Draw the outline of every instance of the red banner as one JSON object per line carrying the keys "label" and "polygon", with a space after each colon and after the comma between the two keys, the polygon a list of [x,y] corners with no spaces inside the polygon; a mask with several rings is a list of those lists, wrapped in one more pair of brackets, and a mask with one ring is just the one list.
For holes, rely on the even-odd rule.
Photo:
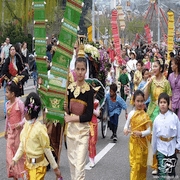
{"label": "red banner", "polygon": [[113,10],[111,16],[111,22],[112,34],[115,50],[116,55],[118,58],[118,63],[121,64],[122,64],[121,50],[120,46],[121,42],[120,41],[119,30],[117,20],[118,14],[117,10]]}

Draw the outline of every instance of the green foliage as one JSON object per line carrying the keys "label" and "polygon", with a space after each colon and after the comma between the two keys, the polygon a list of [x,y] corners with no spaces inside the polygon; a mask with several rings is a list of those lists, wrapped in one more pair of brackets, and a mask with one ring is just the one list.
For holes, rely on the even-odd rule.
{"label": "green foliage", "polygon": [[22,42],[26,41],[28,45],[28,49],[31,53],[32,51],[32,35],[28,34],[28,35],[25,34],[22,28],[19,24],[10,23],[6,23],[5,25],[4,23],[4,26],[0,28],[1,30],[2,28],[2,35],[0,37],[0,42],[4,42],[7,36],[8,38],[9,36],[11,44],[16,44],[18,42],[22,43]]}
{"label": "green foliage", "polygon": [[134,37],[137,33],[143,35],[144,33],[144,29],[145,21],[141,18],[136,17],[136,19],[135,17],[132,21],[126,22],[126,27],[125,32],[126,30],[126,35],[128,38],[129,39],[135,38]]}
{"label": "green foliage", "polygon": [[142,18],[134,18],[132,21],[128,22],[127,21],[127,25],[126,28],[127,32],[131,33],[135,35],[136,33],[141,34],[143,33],[144,29],[145,22],[144,21]]}

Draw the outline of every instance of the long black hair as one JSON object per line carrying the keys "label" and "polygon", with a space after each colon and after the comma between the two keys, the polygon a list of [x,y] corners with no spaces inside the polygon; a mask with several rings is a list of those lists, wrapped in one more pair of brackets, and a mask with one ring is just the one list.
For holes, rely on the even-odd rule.
{"label": "long black hair", "polygon": [[14,92],[15,96],[15,97],[19,97],[20,95],[19,91],[20,93],[20,86],[19,88],[20,85],[15,83],[14,81],[9,81],[8,83],[7,81],[6,87],[11,93]]}

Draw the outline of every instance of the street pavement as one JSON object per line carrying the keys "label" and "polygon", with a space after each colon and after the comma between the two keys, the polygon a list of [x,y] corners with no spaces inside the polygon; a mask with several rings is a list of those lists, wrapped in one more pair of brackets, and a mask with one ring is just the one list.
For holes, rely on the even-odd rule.
{"label": "street pavement", "polygon": [[[123,127],[125,123],[125,114],[123,110],[119,119],[118,136],[118,140],[116,144],[113,144],[111,138],[110,140],[111,132],[108,128],[108,130],[106,138],[102,138],[100,122],[98,128],[99,132],[98,133],[97,154],[96,161],[99,160],[93,169],[86,170],[86,180],[129,180],[130,173],[129,158],[129,152],[128,147],[129,137],[123,135]],[[2,136],[5,122],[4,118],[3,109],[3,104],[4,94],[3,89],[0,89],[0,180],[7,180],[6,169],[6,140]],[[60,157],[60,169],[64,180],[70,180],[70,174],[67,156],[67,151],[65,147],[63,141],[62,149]],[[29,94],[30,92],[35,91],[32,80],[31,78],[28,82],[27,87],[25,87],[25,95]],[[56,179],[52,169],[48,171],[45,177],[45,180],[51,180]],[[148,167],[147,176],[147,180],[157,179],[151,175],[152,168]],[[177,177],[174,179],[180,179],[180,162],[178,162],[176,169]],[[128,112],[133,108],[129,104],[129,100],[127,100],[128,108]],[[24,102],[25,97],[21,98]],[[177,156],[180,157],[180,154]],[[87,163],[88,165],[88,158]]]}

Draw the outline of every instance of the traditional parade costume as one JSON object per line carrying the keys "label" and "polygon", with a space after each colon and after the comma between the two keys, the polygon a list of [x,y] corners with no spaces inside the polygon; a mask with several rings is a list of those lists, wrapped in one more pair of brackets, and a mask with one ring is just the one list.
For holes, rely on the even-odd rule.
{"label": "traditional parade costume", "polygon": [[33,119],[25,122],[25,124],[20,136],[20,141],[21,141],[18,149],[13,159],[13,161],[17,162],[21,157],[24,153],[26,157],[25,166],[26,171],[24,172],[24,176],[26,173],[28,177],[29,175],[29,180],[43,180],[46,173],[46,166],[48,165],[48,161],[46,159],[44,155],[45,154],[49,161],[53,169],[55,169],[58,167],[51,152],[51,149],[46,127],[42,123],[35,119]]}
{"label": "traditional parade costume", "polygon": [[138,87],[138,86],[142,80],[142,72],[138,70],[136,70],[134,74],[133,82],[134,84],[134,91],[136,91]]}
{"label": "traditional parade costume", "polygon": [[[150,102],[148,106],[147,113],[149,116],[152,122],[152,124],[154,120],[159,113],[158,98],[161,93],[165,92],[171,97],[172,95],[171,88],[169,83],[165,77],[162,78],[164,79],[160,82],[157,81],[156,78],[153,78],[152,82],[150,86],[149,92],[150,98]],[[152,167],[153,169],[157,169],[157,160],[155,156],[153,158],[153,163]]]}
{"label": "traditional parade costume", "polygon": [[166,92],[171,98],[172,94],[171,89],[169,82],[165,79],[167,78],[163,77],[163,80],[160,82],[157,81],[156,78],[153,78],[153,80],[150,86],[149,92],[151,100],[149,104],[147,112],[150,117],[150,118],[152,121],[153,122],[155,118],[159,113],[159,109],[158,104],[157,105],[159,95],[163,92]]}
{"label": "traditional parade costume", "polygon": [[[12,177],[16,178],[20,178],[21,177],[21,173],[24,169],[24,160],[23,156],[14,168],[11,171],[9,167],[14,156],[18,148],[20,141],[20,134],[24,124],[24,119],[23,121],[24,115],[24,105],[20,98],[15,98],[15,102],[12,104],[11,105],[9,100],[6,105],[7,109],[6,122],[5,128],[5,132],[7,132],[7,139],[6,154],[7,170],[8,178]],[[19,127],[18,129],[16,128]]]}
{"label": "traditional parade costume", "polygon": [[[100,112],[100,104],[98,99],[95,99],[94,102],[94,107],[93,114],[90,124],[90,130],[89,147],[89,159],[91,164],[89,165],[92,167],[94,167],[95,164],[94,159],[96,155],[96,145],[98,137],[98,122],[97,117],[99,116]],[[97,92],[100,88],[100,86],[93,89],[96,91]]]}
{"label": "traditional parade costume", "polygon": [[80,122],[68,122],[67,129],[67,143],[68,157],[70,166],[71,178],[73,180],[84,180],[85,178],[85,167],[86,159],[88,151],[88,143],[89,139],[90,127],[89,123],[91,120],[93,112],[93,91],[91,87],[85,82],[82,86],[78,86],[76,82],[69,84],[68,91],[68,107],[69,113],[71,116],[75,115],[79,116],[79,118]]}
{"label": "traditional parade costume", "polygon": [[[148,141],[149,141],[147,136],[149,135],[151,131],[150,128],[151,121],[149,117],[145,111],[143,110],[133,110],[129,113],[128,118],[124,127],[124,129],[129,129],[129,125],[131,129],[131,134],[129,144],[130,155],[129,155],[131,170],[130,176],[130,180],[146,180],[147,163],[148,151]],[[142,133],[142,137],[137,137],[133,135],[133,131],[141,131]]]}
{"label": "traditional parade costume", "polygon": [[155,119],[153,125],[152,146],[153,144],[153,154],[157,154],[156,155],[158,162],[158,175],[160,180],[165,180],[166,178],[171,179],[171,178],[175,178],[176,174],[175,173],[175,169],[177,161],[177,156],[175,150],[180,150],[180,123],[178,118],[176,114],[169,110],[164,114],[160,113]]}

